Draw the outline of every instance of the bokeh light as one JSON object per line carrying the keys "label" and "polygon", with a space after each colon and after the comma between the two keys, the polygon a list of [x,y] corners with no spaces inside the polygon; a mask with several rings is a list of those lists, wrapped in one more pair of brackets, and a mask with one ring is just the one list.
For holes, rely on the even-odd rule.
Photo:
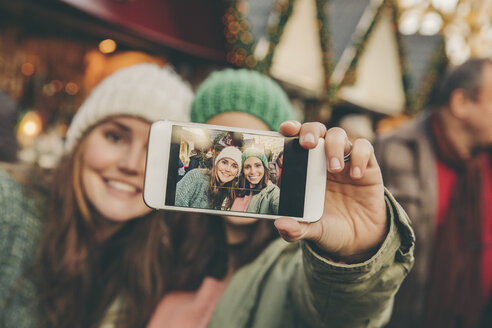
{"label": "bokeh light", "polygon": [[21,65],[21,70],[22,74],[26,76],[30,76],[34,74],[35,70],[35,68],[33,64],[29,62],[27,62]]}
{"label": "bokeh light", "polygon": [[74,95],[78,93],[79,91],[79,87],[76,83],[71,81],[66,84],[65,89],[66,93],[70,95]]}
{"label": "bokeh light", "polygon": [[105,39],[99,43],[99,50],[104,54],[108,54],[112,53],[116,50],[117,46],[116,42],[114,40],[110,39]]}
{"label": "bokeh light", "polygon": [[19,133],[24,136],[30,137],[34,137],[38,135],[39,135],[42,130],[42,120],[40,114],[35,111],[28,111],[22,119],[19,126]]}

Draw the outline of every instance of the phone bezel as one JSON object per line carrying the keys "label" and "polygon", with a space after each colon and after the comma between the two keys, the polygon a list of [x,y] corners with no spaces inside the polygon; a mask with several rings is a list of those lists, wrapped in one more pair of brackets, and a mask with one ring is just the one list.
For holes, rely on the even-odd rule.
{"label": "phone bezel", "polygon": [[[205,213],[224,216],[224,215],[253,218],[274,219],[282,217],[278,215],[260,214],[245,212],[230,212],[217,210],[172,206],[165,204],[166,194],[167,178],[169,166],[169,158],[172,128],[174,125],[187,127],[204,128],[265,135],[270,136],[284,136],[277,132],[257,130],[215,125],[183,122],[167,121],[157,121],[152,124],[149,133],[147,157],[144,184],[144,202],[149,208],[177,211]],[[309,150],[308,155],[305,196],[304,199],[304,212],[303,217],[292,217],[296,220],[306,222],[314,222],[320,219],[323,213],[326,182],[326,164],[324,148],[324,140],[320,139],[318,145],[313,149]]]}

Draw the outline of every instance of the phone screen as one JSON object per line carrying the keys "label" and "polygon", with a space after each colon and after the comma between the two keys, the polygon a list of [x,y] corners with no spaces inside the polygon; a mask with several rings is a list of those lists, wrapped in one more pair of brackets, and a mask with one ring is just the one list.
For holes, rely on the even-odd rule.
{"label": "phone screen", "polygon": [[190,207],[225,211],[231,216],[235,212],[244,212],[296,217],[303,217],[304,207],[308,158],[309,151],[300,146],[297,138],[293,138],[215,129],[179,126],[173,125],[172,130],[165,204],[171,206]]}

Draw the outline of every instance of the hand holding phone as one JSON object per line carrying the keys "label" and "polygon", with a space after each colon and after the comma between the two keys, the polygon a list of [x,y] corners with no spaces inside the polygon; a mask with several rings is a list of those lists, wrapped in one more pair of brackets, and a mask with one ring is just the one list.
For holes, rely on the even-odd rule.
{"label": "hand holding phone", "polygon": [[327,173],[326,193],[322,218],[318,222],[310,223],[297,222],[288,218],[281,218],[276,220],[275,224],[283,238],[289,241],[304,239],[313,241],[320,250],[328,253],[334,259],[349,263],[359,262],[370,258],[384,240],[387,232],[388,226],[384,196],[384,188],[381,172],[373,151],[372,145],[366,139],[357,139],[352,146],[350,160],[345,163],[343,159],[345,154],[349,151],[350,145],[345,131],[339,128],[333,128],[327,131],[324,125],[317,123],[306,123],[302,125],[296,122],[289,121],[283,123],[280,128],[280,132],[287,136],[299,136],[301,146],[310,149],[317,147],[319,138],[323,138],[326,151]]}
{"label": "hand holding phone", "polygon": [[[284,216],[292,217],[299,221],[312,222],[319,220],[323,212],[326,177],[323,142],[309,150],[300,146],[297,138],[283,136],[279,133],[202,124],[161,121],[153,124],[150,130],[144,191],[144,199],[147,205],[152,208],[233,216],[274,219]],[[271,174],[277,164],[277,171],[274,178]]]}

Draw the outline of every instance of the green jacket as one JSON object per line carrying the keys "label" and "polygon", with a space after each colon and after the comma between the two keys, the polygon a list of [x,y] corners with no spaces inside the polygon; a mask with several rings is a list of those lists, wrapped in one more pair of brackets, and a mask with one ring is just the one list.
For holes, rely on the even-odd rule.
{"label": "green jacket", "polygon": [[247,209],[247,212],[253,213],[270,214],[274,215],[278,214],[279,204],[280,191],[279,187],[274,184],[270,182],[268,185],[257,194],[252,197]]}
{"label": "green jacket", "polygon": [[235,274],[220,301],[208,327],[233,327],[237,328],[248,327],[268,328],[311,327],[381,327],[389,320],[394,297],[401,283],[410,270],[414,262],[413,253],[415,239],[407,215],[387,191],[386,202],[391,223],[388,235],[377,253],[370,259],[364,263],[349,265],[331,262],[318,255],[307,242],[288,243],[282,240],[275,241],[252,263],[242,268]]}
{"label": "green jacket", "polygon": [[8,328],[13,327],[34,327],[38,324],[37,320],[36,293],[35,284],[24,275],[31,269],[42,227],[41,218],[41,210],[45,195],[40,194],[33,190],[28,190],[15,181],[4,170],[0,169],[0,327]]}

